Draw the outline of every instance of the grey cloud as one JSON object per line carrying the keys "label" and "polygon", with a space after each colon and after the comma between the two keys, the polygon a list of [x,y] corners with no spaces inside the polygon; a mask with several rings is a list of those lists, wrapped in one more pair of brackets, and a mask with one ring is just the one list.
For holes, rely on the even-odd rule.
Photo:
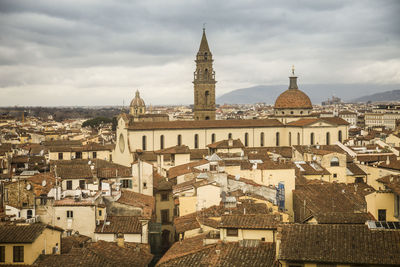
{"label": "grey cloud", "polygon": [[[125,95],[133,87],[142,88],[146,100],[155,104],[170,103],[192,103],[192,73],[194,69],[193,61],[201,38],[201,27],[203,22],[207,23],[207,36],[215,59],[217,78],[217,95],[244,86],[279,83],[286,83],[289,66],[295,62],[307,83],[325,82],[379,82],[379,83],[400,83],[400,1],[71,1],[36,0],[36,1],[4,0],[0,2],[0,105],[8,105],[12,100],[22,104],[25,101],[33,101],[38,104],[49,102],[53,91],[44,89],[45,94],[40,96],[40,88],[54,88],[65,100],[59,103],[54,97],[55,104],[77,103],[74,96],[87,91],[99,93],[81,97],[78,101],[92,103],[94,98],[102,103],[108,99],[102,95],[112,88],[114,96],[109,104],[115,104],[132,95]],[[9,96],[10,93],[25,91],[31,96],[23,101]]]}

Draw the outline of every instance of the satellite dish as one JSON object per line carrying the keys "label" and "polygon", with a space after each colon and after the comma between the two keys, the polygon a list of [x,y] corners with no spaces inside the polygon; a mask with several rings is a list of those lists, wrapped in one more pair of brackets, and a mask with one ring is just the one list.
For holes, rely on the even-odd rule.
{"label": "satellite dish", "polygon": [[235,175],[235,180],[238,180],[236,181],[240,180],[240,174],[236,174],[238,175]]}
{"label": "satellite dish", "polygon": [[42,182],[42,186],[45,187],[47,183],[46,180],[43,180]]}
{"label": "satellite dish", "polygon": [[316,161],[317,159],[318,158],[314,155],[312,159],[314,160],[312,161]]}
{"label": "satellite dish", "polygon": [[26,186],[26,190],[31,190],[31,186],[32,188],[31,184],[27,184]]}

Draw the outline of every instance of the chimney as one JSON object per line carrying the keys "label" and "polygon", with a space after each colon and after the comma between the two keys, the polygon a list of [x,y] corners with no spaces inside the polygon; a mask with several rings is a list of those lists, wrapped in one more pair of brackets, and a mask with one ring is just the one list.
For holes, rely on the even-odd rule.
{"label": "chimney", "polygon": [[281,243],[282,233],[282,227],[280,226],[277,227],[276,242],[276,251],[275,260],[278,260],[279,258],[279,252]]}
{"label": "chimney", "polygon": [[124,235],[122,233],[118,233],[117,236],[117,245],[122,248],[126,247],[125,246],[124,241]]}
{"label": "chimney", "polygon": [[228,142],[228,146],[231,147],[233,147],[233,139],[231,138],[229,138]]}

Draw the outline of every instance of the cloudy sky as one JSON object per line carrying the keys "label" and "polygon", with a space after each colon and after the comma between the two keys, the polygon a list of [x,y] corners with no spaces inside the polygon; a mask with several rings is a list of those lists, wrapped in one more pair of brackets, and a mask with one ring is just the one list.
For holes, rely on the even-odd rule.
{"label": "cloudy sky", "polygon": [[389,84],[400,83],[400,0],[354,1],[341,0],[323,1],[255,1],[161,0],[157,1],[105,0],[38,0],[32,1],[0,0],[0,106],[21,105],[116,105],[127,104],[134,95],[134,90],[139,89],[147,104],[188,104],[193,102],[193,72],[195,67],[194,58],[199,46],[204,21],[208,40],[215,60],[214,65],[217,81],[217,96],[232,90],[257,85],[287,84],[291,65],[295,64],[300,83],[366,83]]}

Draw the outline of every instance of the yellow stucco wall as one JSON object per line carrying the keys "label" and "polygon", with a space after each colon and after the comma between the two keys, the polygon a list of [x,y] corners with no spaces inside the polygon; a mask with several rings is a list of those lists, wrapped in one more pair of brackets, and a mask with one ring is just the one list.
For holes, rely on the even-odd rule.
{"label": "yellow stucco wall", "polygon": [[[52,254],[53,251],[53,247],[58,246],[58,250],[57,254],[60,254],[61,242],[61,233],[62,232],[46,228],[42,233],[33,243],[29,244],[24,244],[18,243],[12,244],[1,244],[0,240],[0,245],[5,246],[5,264],[26,264],[31,265],[45,249],[45,254]],[[24,263],[18,262],[13,262],[13,246],[24,246]]]}

